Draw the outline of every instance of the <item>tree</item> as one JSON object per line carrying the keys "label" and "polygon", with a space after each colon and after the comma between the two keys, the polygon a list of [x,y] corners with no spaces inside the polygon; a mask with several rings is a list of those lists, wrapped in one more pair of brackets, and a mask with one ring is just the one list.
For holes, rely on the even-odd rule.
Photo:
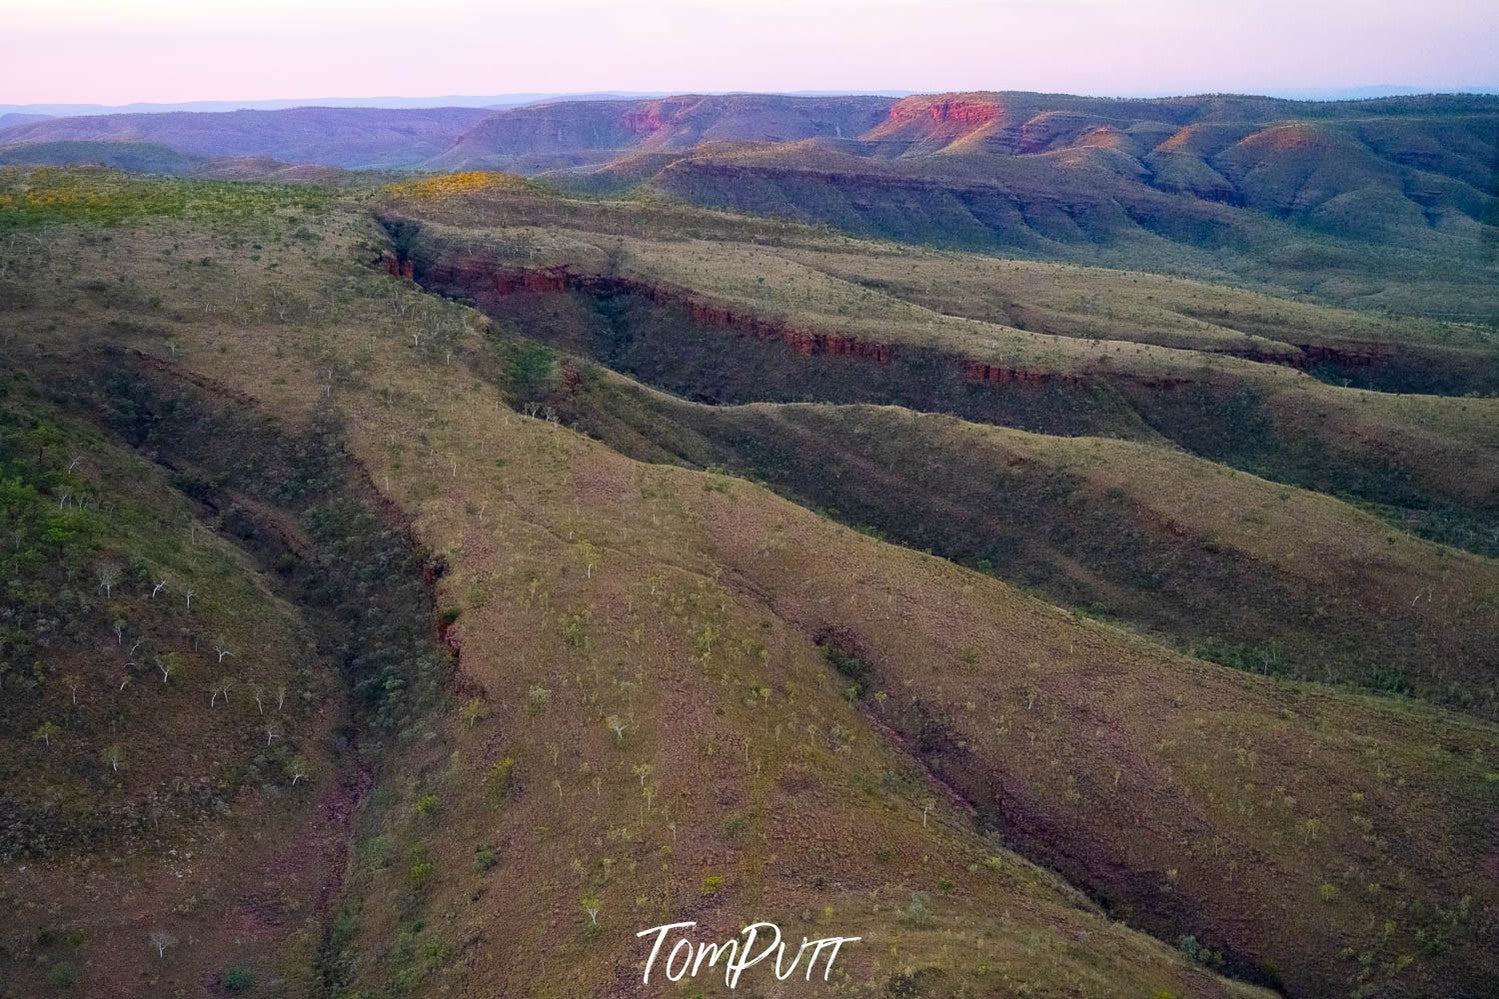
{"label": "tree", "polygon": [[177,941],[176,937],[167,931],[158,929],[152,931],[149,935],[149,939],[152,946],[158,950],[159,957],[164,957],[165,950],[169,947],[175,945]]}
{"label": "tree", "polygon": [[101,589],[105,590],[107,598],[111,596],[113,586],[120,582],[121,570],[118,565],[111,563],[105,563],[98,566],[97,575]]}
{"label": "tree", "polygon": [[588,540],[584,539],[579,541],[579,550],[585,566],[586,578],[591,579],[592,569],[598,564],[600,556],[599,549]]}
{"label": "tree", "polygon": [[70,691],[72,704],[77,706],[77,690],[81,683],[81,677],[75,673],[71,673],[63,677],[63,681]]}
{"label": "tree", "polygon": [[223,660],[226,656],[232,657],[235,654],[231,651],[222,647],[216,646],[215,649],[218,657],[217,661],[221,664]]}
{"label": "tree", "polygon": [[596,896],[585,896],[580,901],[581,906],[590,919],[590,925],[598,926],[597,915],[601,908],[601,899]]}
{"label": "tree", "polygon": [[928,813],[936,807],[936,802],[934,798],[928,797],[923,799],[921,803],[922,813],[923,827],[927,827]]}
{"label": "tree", "polygon": [[302,755],[295,755],[288,765],[288,772],[292,778],[292,783],[294,787],[300,780],[311,776],[311,768],[309,763]]}
{"label": "tree", "polygon": [[263,699],[265,691],[261,684],[257,683],[252,683],[251,692],[252,696],[257,706],[259,714],[264,715]]}
{"label": "tree", "polygon": [[33,732],[33,741],[42,741],[50,749],[50,738],[60,734],[61,728],[50,720],[46,720]]}
{"label": "tree", "polygon": [[66,440],[60,429],[49,423],[39,423],[25,435],[30,445],[36,449],[38,463],[43,462],[47,448],[58,446]]}
{"label": "tree", "polygon": [[186,592],[186,609],[190,613],[192,597],[196,595],[196,591],[193,589],[188,589]]}
{"label": "tree", "polygon": [[167,584],[165,580],[155,582],[150,597],[153,598],[162,590],[166,588]]}
{"label": "tree", "polygon": [[623,739],[623,735],[627,727],[620,717],[616,715],[610,715],[605,720],[606,725],[616,736],[617,741],[622,743]]}
{"label": "tree", "polygon": [[118,744],[114,744],[105,748],[101,754],[101,759],[110,766],[114,772],[117,772],[123,759],[123,750]]}
{"label": "tree", "polygon": [[229,691],[232,686],[234,681],[233,677],[227,676],[222,676],[213,687],[210,705],[211,707],[215,704],[217,700],[221,695],[227,704]]}
{"label": "tree", "polygon": [[649,763],[643,763],[636,765],[633,769],[633,773],[639,778],[641,787],[644,788],[646,780],[653,773],[653,766]]}
{"label": "tree", "polygon": [[174,677],[180,677],[184,668],[180,655],[174,651],[170,651],[154,658],[156,665],[163,675],[163,684],[167,682]]}
{"label": "tree", "polygon": [[464,704],[461,712],[461,716],[471,729],[478,721],[487,717],[489,713],[486,702],[481,697],[474,697]]}

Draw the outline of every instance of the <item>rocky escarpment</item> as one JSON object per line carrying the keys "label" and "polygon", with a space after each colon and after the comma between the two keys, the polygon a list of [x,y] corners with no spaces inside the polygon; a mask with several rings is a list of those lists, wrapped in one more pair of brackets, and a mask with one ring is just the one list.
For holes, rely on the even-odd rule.
{"label": "rocky escarpment", "polygon": [[899,121],[907,121],[924,117],[938,123],[955,122],[971,126],[986,124],[1000,117],[1004,109],[999,100],[967,99],[962,98],[940,99],[907,98],[891,109],[890,118]]}
{"label": "rocky escarpment", "polygon": [[[575,293],[595,301],[627,296],[657,306],[682,310],[692,322],[708,330],[726,332],[781,346],[802,357],[830,356],[861,359],[889,366],[903,350],[909,355],[922,353],[922,349],[894,345],[849,333],[812,328],[779,317],[763,315],[736,304],[708,297],[683,286],[574,270],[566,265],[543,268],[505,266],[479,256],[443,255],[422,264],[387,253],[379,259],[379,266],[394,276],[415,280],[423,286],[472,299],[483,308],[500,308],[498,300],[512,296]],[[1058,385],[1082,389],[1104,379],[1098,375],[1024,367],[953,355],[952,361],[968,382],[992,386],[1035,386]],[[1249,360],[1305,369],[1330,364],[1346,367],[1372,366],[1395,357],[1393,348],[1376,344],[1345,349],[1325,346],[1289,347],[1285,351],[1249,350],[1227,352]],[[1223,391],[1235,387],[1237,380],[1217,372],[1188,376],[1112,372],[1107,380],[1131,383],[1147,389],[1169,389],[1191,384]]]}
{"label": "rocky escarpment", "polygon": [[[781,319],[758,315],[728,303],[712,300],[677,286],[574,271],[564,266],[540,269],[487,267],[481,259],[444,259],[421,269],[419,281],[425,286],[465,292],[479,302],[520,294],[551,294],[574,292],[593,298],[639,297],[655,305],[684,309],[696,324],[711,329],[729,331],[764,341],[778,342],[803,357],[831,356],[864,358],[878,364],[890,364],[893,347],[850,334],[815,330]],[[392,273],[413,279],[413,262],[409,260],[385,267]]]}
{"label": "rocky escarpment", "polygon": [[1144,435],[1148,433],[1114,388],[1083,373],[1061,372],[966,357],[944,347],[876,340],[861,332],[808,326],[805,322],[765,314],[679,286],[559,266],[543,268],[518,266],[467,250],[448,251],[425,243],[405,257],[385,256],[379,265],[390,273],[410,277],[428,290],[472,301],[481,310],[537,340],[585,356],[656,387],[689,399],[718,404],[806,400],[892,404],[962,416],[976,421],[1067,434]]}
{"label": "rocky escarpment", "polygon": [[[512,330],[687,400],[719,405],[783,402],[892,405],[984,423],[1067,436],[1086,435],[1172,441],[1190,452],[1276,480],[1328,492],[1342,492],[1395,508],[1426,511],[1445,536],[1487,538],[1491,501],[1468,482],[1449,480],[1436,471],[1414,474],[1411,456],[1370,462],[1360,440],[1341,431],[1353,416],[1346,403],[1329,397],[1337,422],[1313,429],[1277,409],[1276,393],[1293,386],[1265,365],[1263,371],[1243,363],[1152,368],[1098,364],[1076,368],[963,354],[954,344],[871,339],[867,329],[814,328],[684,288],[578,266],[528,267],[469,246],[450,246],[416,228],[401,241],[408,251],[385,265],[435,292],[470,301]],[[1360,370],[1344,359],[1341,367],[1329,368],[1334,352],[1300,353],[1312,373],[1341,383],[1343,371],[1381,371],[1376,357]]]}

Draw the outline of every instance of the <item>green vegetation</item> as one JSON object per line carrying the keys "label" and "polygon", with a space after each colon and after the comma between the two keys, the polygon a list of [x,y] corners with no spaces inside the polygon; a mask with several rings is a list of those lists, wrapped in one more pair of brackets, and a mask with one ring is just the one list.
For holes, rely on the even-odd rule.
{"label": "green vegetation", "polygon": [[69,224],[113,227],[153,218],[184,219],[221,223],[273,211],[325,211],[330,205],[330,191],[312,186],[287,186],[219,181],[188,181],[164,182],[103,170],[75,170],[42,168],[25,171],[0,168],[0,236]]}
{"label": "green vegetation", "polygon": [[[7,587],[0,830],[26,859],[0,868],[0,907],[17,915],[0,974],[24,994],[152,979],[156,988],[341,995],[454,994],[530,982],[529,994],[601,995],[639,955],[634,930],[692,913],[742,914],[866,937],[838,988],[846,994],[1256,995],[1255,982],[1295,995],[1480,993],[1495,967],[1488,856],[1496,798],[1491,559],[1425,541],[1334,494],[1489,523],[1490,399],[1384,395],[1325,384],[1280,364],[1207,349],[1235,337],[1178,326],[1179,343],[1109,340],[1019,330],[842,279],[833,255],[869,256],[871,272],[939,257],[692,209],[579,202],[504,183],[404,192],[402,239],[371,218],[361,193],[248,191],[266,210],[197,214],[211,189],[79,171],[52,185],[152,184],[188,201],[182,212],[33,222],[50,266],[0,269],[6,295],[4,467]],[[456,246],[479,262],[571,267],[580,285],[479,300],[488,316],[391,274],[449,259]],[[1026,279],[1076,283],[1078,296],[1134,279],[1056,267]],[[897,351],[890,360],[821,336],[847,335]],[[1297,480],[1318,450],[1328,451],[1320,481]],[[933,413],[952,385],[965,413]],[[1360,313],[1352,340],[1386,328]]]}

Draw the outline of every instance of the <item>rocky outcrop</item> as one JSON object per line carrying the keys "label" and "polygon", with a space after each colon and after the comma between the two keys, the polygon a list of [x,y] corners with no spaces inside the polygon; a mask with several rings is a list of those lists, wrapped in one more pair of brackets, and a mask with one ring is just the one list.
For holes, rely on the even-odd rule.
{"label": "rocky outcrop", "polygon": [[1022,385],[1037,386],[1055,383],[1076,387],[1083,387],[1088,383],[1086,378],[1077,374],[1031,370],[983,362],[966,358],[963,362],[963,373],[968,380],[991,385]]}
{"label": "rocky outcrop", "polygon": [[928,97],[912,97],[901,101],[890,109],[890,120],[904,122],[926,118],[939,124],[953,122],[975,127],[994,121],[1004,113],[1004,106],[996,99],[948,96],[934,98]]}
{"label": "rocky outcrop", "polygon": [[629,131],[636,134],[653,134],[666,126],[668,120],[661,112],[659,107],[652,106],[642,109],[628,112],[623,115],[621,121],[624,128]]}
{"label": "rocky outcrop", "polygon": [[1396,346],[1391,344],[1365,342],[1348,347],[1338,347],[1310,344],[1300,346],[1306,362],[1301,367],[1321,363],[1328,363],[1341,366],[1364,367],[1390,362],[1398,357],[1400,353]]}
{"label": "rocky outcrop", "polygon": [[[779,341],[803,357],[820,355],[856,357],[887,365],[892,359],[892,346],[850,334],[809,329],[776,317],[761,316],[730,303],[710,299],[680,287],[592,273],[575,273],[566,267],[536,268],[499,267],[480,258],[442,258],[421,265],[416,277],[425,286],[482,299],[521,294],[551,294],[577,292],[594,297],[632,295],[646,299],[656,305],[684,308],[696,323],[710,328],[731,331],[765,341]],[[409,260],[404,266],[409,273],[412,269]]]}
{"label": "rocky outcrop", "polygon": [[413,278],[413,265],[409,259],[400,259],[397,255],[387,251],[381,254],[374,262],[376,266],[392,276],[409,280]]}

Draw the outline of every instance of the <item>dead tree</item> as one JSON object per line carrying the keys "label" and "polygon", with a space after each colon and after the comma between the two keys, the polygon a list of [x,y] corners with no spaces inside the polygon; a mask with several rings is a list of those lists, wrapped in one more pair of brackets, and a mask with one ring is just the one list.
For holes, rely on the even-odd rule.
{"label": "dead tree", "polygon": [[167,931],[163,930],[154,930],[149,935],[149,939],[152,946],[158,950],[158,956],[164,958],[165,949],[178,943],[176,937]]}

